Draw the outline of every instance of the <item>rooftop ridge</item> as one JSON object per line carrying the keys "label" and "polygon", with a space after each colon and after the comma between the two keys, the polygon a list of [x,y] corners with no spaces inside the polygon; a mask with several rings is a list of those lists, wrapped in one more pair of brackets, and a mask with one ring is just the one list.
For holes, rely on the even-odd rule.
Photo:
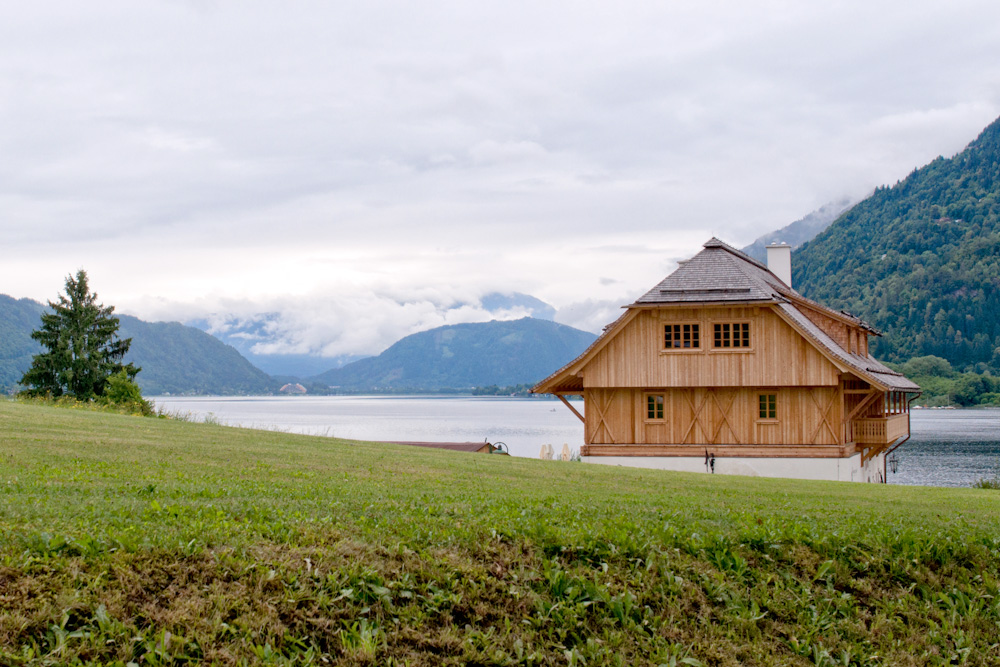
{"label": "rooftop ridge", "polygon": [[768,267],[763,263],[753,258],[732,246],[722,241],[716,237],[712,237],[710,240],[703,244],[703,248],[720,248],[736,256],[741,259],[754,265],[766,271],[769,271]]}

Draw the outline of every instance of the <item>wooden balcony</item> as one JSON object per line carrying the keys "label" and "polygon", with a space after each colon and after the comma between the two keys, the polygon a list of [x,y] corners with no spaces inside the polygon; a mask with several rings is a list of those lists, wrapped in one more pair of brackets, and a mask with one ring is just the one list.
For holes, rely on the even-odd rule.
{"label": "wooden balcony", "polygon": [[858,419],[851,422],[854,441],[859,444],[881,446],[887,445],[902,437],[909,436],[909,414],[898,414],[882,418],[870,418]]}

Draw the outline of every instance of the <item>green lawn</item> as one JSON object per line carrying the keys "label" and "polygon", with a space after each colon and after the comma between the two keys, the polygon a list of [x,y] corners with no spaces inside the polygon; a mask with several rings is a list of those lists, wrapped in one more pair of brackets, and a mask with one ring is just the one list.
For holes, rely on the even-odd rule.
{"label": "green lawn", "polygon": [[851,665],[1000,664],[1000,491],[904,487],[680,474],[379,445],[0,401],[0,664],[135,664],[610,665]]}

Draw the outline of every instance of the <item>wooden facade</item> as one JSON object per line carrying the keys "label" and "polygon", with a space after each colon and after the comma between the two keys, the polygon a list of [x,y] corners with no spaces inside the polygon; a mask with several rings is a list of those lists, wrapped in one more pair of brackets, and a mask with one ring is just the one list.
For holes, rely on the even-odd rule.
{"label": "wooden facade", "polygon": [[[752,259],[713,239],[705,250],[678,271],[629,308],[584,354],[534,388],[535,392],[584,396],[585,456],[671,457],[694,456],[845,458],[860,454],[863,461],[883,453],[909,436],[908,398],[920,388],[868,356],[868,336],[878,333],[858,319],[804,299]],[[717,274],[727,277],[721,288],[712,280]],[[732,266],[747,274],[745,280]]]}

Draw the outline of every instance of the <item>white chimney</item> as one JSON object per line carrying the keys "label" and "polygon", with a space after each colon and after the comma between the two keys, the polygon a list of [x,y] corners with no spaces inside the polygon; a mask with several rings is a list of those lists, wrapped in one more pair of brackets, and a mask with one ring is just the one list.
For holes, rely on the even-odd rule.
{"label": "white chimney", "polygon": [[791,247],[783,242],[781,243],[773,243],[766,246],[767,256],[767,266],[770,271],[791,289]]}

